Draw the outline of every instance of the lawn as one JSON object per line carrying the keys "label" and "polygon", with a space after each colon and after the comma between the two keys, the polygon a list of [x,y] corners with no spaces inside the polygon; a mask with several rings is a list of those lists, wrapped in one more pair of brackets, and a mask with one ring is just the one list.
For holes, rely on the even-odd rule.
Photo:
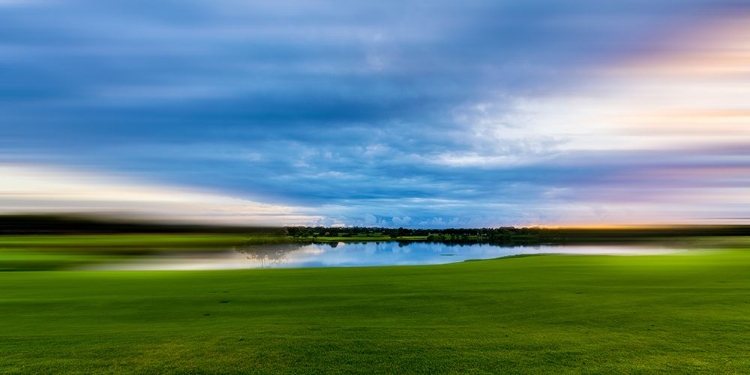
{"label": "lawn", "polygon": [[750,373],[750,252],[736,249],[664,256],[530,256],[436,266],[179,272],[104,272],[58,271],[0,273],[0,373],[395,373]]}

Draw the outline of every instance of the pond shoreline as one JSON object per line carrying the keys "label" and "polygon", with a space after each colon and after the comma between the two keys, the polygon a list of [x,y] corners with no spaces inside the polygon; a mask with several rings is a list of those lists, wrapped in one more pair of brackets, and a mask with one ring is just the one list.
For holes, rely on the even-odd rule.
{"label": "pond shoreline", "polygon": [[674,254],[687,251],[683,248],[673,248],[649,246],[516,246],[511,247],[482,244],[448,244],[424,242],[405,242],[391,241],[378,243],[374,242],[361,243],[345,242],[332,243],[256,245],[235,248],[235,252],[215,253],[191,253],[182,255],[178,253],[140,258],[132,261],[94,265],[83,268],[89,270],[215,270],[275,268],[327,268],[350,267],[407,266],[435,265],[523,256],[550,254],[634,256]]}

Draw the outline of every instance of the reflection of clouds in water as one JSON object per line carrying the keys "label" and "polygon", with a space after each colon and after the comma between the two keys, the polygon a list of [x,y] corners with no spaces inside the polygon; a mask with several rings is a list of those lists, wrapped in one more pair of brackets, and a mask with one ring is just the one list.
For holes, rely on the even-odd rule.
{"label": "reflection of clouds in water", "polygon": [[325,253],[325,250],[322,249],[317,247],[305,247],[296,251],[296,252],[304,254],[317,255]]}
{"label": "reflection of clouds in water", "polygon": [[608,246],[584,247],[586,246],[568,247],[538,246],[534,247],[502,247],[484,244],[463,245],[459,244],[425,243],[401,243],[342,243],[337,248],[333,249],[320,245],[309,245],[289,253],[286,260],[289,266],[294,266],[295,261],[300,266],[316,265],[329,266],[372,265],[432,264],[456,262],[471,259],[483,259],[522,254],[551,253],[561,253],[584,254],[590,253],[607,254],[643,254],[643,248],[628,248]]}
{"label": "reflection of clouds in water", "polygon": [[381,245],[380,243],[374,243],[376,244],[371,244],[371,246],[366,246],[364,250],[364,253],[368,255],[370,255],[374,254],[379,251],[379,249]]}
{"label": "reflection of clouds in water", "polygon": [[299,244],[272,244],[270,245],[248,245],[235,248],[235,251],[244,255],[249,260],[256,262],[260,262],[262,266],[269,264],[279,264],[285,262],[285,258],[286,254],[296,251],[303,245]]}
{"label": "reflection of clouds in water", "polygon": [[504,247],[485,244],[474,244],[458,246],[451,244],[414,242],[408,244],[393,242],[385,243],[335,243],[335,247],[325,244],[282,244],[238,247],[234,253],[202,258],[153,258],[128,264],[116,264],[99,268],[114,269],[173,270],[208,269],[280,268],[329,267],[383,266],[394,265],[421,265],[453,263],[476,259],[488,259],[514,255],[551,253],[572,254],[643,255],[652,255],[676,253],[682,250],[662,248],[627,246],[548,246]]}
{"label": "reflection of clouds in water", "polygon": [[[338,243],[336,247],[325,244],[318,244],[277,247],[268,250],[259,248],[259,253],[266,257],[266,266],[277,267],[372,266],[399,265],[437,264],[459,262],[471,259],[487,259],[520,254],[558,253],[577,254],[606,254],[637,255],[650,254],[662,251],[672,252],[671,250],[616,246],[545,246],[503,247],[484,244],[474,244],[470,245],[414,242],[408,243],[389,242],[387,243]],[[267,260],[275,260],[274,264],[269,264]],[[279,251],[284,252],[279,257]]]}
{"label": "reflection of clouds in water", "polygon": [[487,259],[514,255],[548,253],[584,254],[640,255],[672,253],[677,250],[637,247],[613,246],[540,246],[518,247],[503,247],[485,244],[458,244],[424,243],[419,242],[409,243],[389,242],[391,243],[339,243],[335,248],[322,244],[314,244],[302,246],[285,254],[284,262],[277,266],[284,267],[364,266],[439,264],[458,262],[473,259]]}

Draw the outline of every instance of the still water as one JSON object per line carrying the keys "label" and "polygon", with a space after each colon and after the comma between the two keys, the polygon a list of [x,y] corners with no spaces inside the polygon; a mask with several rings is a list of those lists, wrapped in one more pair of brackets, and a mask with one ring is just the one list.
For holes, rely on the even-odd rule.
{"label": "still water", "polygon": [[457,245],[438,243],[414,242],[409,243],[389,242],[347,243],[340,242],[328,244],[293,244],[252,246],[235,248],[233,252],[210,255],[179,255],[144,259],[134,262],[107,265],[99,268],[127,270],[184,270],[217,269],[276,268],[341,267],[442,264],[526,254],[542,254],[546,253],[567,254],[645,255],[669,254],[682,251],[668,248],[615,245],[575,246],[516,246],[512,247],[483,244],[471,244]]}

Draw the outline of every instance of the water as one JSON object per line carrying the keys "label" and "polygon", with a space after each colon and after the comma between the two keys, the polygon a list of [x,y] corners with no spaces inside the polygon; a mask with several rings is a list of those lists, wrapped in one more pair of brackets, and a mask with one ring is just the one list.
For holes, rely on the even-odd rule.
{"label": "water", "polygon": [[185,270],[220,269],[277,268],[342,267],[445,264],[472,260],[489,259],[515,255],[552,253],[567,254],[646,255],[671,254],[682,250],[655,247],[612,245],[580,246],[518,246],[512,247],[483,244],[468,244],[460,245],[418,242],[406,243],[390,242],[350,243],[303,244],[267,245],[236,248],[234,252],[210,255],[183,255],[141,259],[136,262],[115,264],[99,267],[99,269],[144,270]]}

